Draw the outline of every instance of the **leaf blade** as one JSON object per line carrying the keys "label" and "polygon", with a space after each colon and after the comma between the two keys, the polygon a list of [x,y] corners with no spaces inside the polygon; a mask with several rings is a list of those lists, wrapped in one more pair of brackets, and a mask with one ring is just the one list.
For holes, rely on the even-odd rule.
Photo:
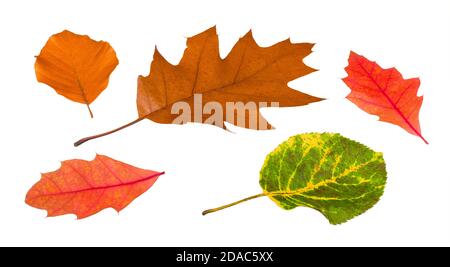
{"label": "leaf blade", "polygon": [[394,68],[383,69],[377,64],[356,53],[351,51],[348,62],[350,62],[345,69],[348,75],[343,81],[351,89],[351,93],[346,97],[360,108],[371,114],[379,116],[380,121],[388,122],[399,126],[411,134],[418,136],[427,144],[427,140],[422,136],[419,120],[419,113],[423,100],[423,96],[417,97],[417,92],[420,85],[420,80],[416,78],[404,80],[400,72]]}
{"label": "leaf blade", "polygon": [[288,210],[301,206],[309,207],[319,211],[328,219],[331,224],[339,224],[363,213],[377,202],[383,193],[386,177],[385,164],[381,153],[375,152],[360,144],[337,134],[321,134],[313,133],[294,136],[284,142],[268,155],[260,172],[260,184],[264,194],[282,208]]}
{"label": "leaf blade", "polygon": [[[193,98],[195,93],[202,93],[205,102],[214,101],[220,103],[222,109],[226,110],[224,102],[249,102],[248,98],[258,98],[259,102],[280,102],[280,106],[295,106],[304,105],[322,100],[322,99],[288,88],[287,83],[296,78],[309,74],[316,70],[305,65],[301,60],[311,53],[312,44],[293,44],[286,40],[269,47],[261,47],[257,45],[250,31],[239,40],[224,60],[219,57],[218,42],[215,26],[195,36],[188,38],[185,52],[179,64],[174,66],[166,61],[156,49],[149,76],[140,76],[138,80],[138,93],[137,102],[139,117],[143,116],[159,123],[172,123],[178,115],[170,113],[174,104],[182,100],[190,105],[190,109],[194,110]],[[223,113],[223,121],[230,121]],[[192,112],[191,121],[195,121]],[[264,86],[265,83],[274,83],[269,85]],[[260,116],[259,109],[255,113]],[[244,127],[251,128],[247,123]],[[219,127],[225,128],[223,123]],[[258,126],[251,129],[259,129]],[[245,121],[249,120],[247,115]]]}
{"label": "leaf blade", "polygon": [[47,210],[49,217],[57,216],[65,214],[75,214],[79,220],[88,217],[106,208],[111,207],[119,212],[133,201],[137,197],[149,189],[164,172],[158,172],[137,168],[101,155],[97,155],[95,159],[91,161],[77,160],[70,160],[62,162],[61,168],[53,172],[42,174],[41,180],[34,185],[28,192],[25,199],[26,204],[36,208]]}
{"label": "leaf blade", "polygon": [[115,52],[108,42],[100,41],[95,41],[84,35],[75,34],[66,30],[60,33],[55,34],[50,37],[38,56],[36,57],[35,70],[37,80],[50,86],[59,94],[70,100],[80,103],[86,104],[92,117],[92,112],[89,106],[108,85],[110,75],[118,64],[118,60]]}

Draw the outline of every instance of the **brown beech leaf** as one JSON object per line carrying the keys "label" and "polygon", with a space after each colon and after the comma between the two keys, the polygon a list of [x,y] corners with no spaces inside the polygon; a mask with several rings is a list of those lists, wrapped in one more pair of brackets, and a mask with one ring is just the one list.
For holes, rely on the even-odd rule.
{"label": "brown beech leaf", "polygon": [[80,219],[90,216],[106,208],[111,207],[118,212],[122,210],[136,198],[149,189],[163,172],[157,172],[138,168],[121,162],[102,155],[97,155],[95,159],[91,161],[80,160],[78,159],[63,161],[61,168],[56,171],[42,174],[41,180],[34,185],[27,193],[25,202],[29,205],[36,208],[47,210],[49,217],[67,214],[74,214]]}
{"label": "brown beech leaf", "polygon": [[[288,107],[305,105],[322,99],[289,88],[288,82],[308,74],[316,70],[302,63],[303,58],[310,54],[313,44],[305,43],[294,44],[288,39],[268,47],[260,47],[255,41],[250,31],[238,41],[225,59],[220,59],[218,39],[215,26],[199,34],[187,39],[187,47],[181,60],[178,65],[171,65],[155,48],[155,51],[150,73],[148,77],[138,76],[137,103],[139,118],[132,122],[117,129],[98,135],[82,139],[74,144],[77,146],[88,140],[109,134],[127,127],[146,118],[156,122],[165,124],[176,123],[195,122],[211,124],[225,129],[225,121],[241,127],[258,130],[263,129],[270,129],[271,127],[260,114],[259,108],[277,102],[275,106]],[[180,117],[179,102],[185,103],[184,107],[190,111],[183,122],[176,119]],[[226,107],[228,103],[235,104],[232,109]],[[212,116],[217,119],[211,121]]]}
{"label": "brown beech leaf", "polygon": [[93,116],[89,104],[93,102],[102,91],[107,87],[109,76],[118,64],[118,60],[115,52],[108,42],[100,41],[95,41],[84,35],[78,35],[66,30],[51,36],[36,59],[35,65],[35,69],[37,80],[50,86],[59,94],[73,101],[86,104],[92,118]]}

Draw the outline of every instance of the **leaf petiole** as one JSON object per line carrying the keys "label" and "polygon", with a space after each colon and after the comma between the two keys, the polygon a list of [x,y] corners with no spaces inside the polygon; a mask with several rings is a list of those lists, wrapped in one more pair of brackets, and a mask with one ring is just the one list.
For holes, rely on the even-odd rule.
{"label": "leaf petiole", "polygon": [[91,109],[89,104],[87,102],[86,105],[89,112],[91,118],[95,117],[93,115],[93,113]]}
{"label": "leaf petiole", "polygon": [[[77,147],[82,144],[90,140],[102,137],[116,132],[126,128],[135,124],[146,118],[146,116],[142,116],[133,121],[115,129],[99,134],[83,138],[74,143],[74,146]],[[149,115],[148,113],[147,117]]]}
{"label": "leaf petiole", "polygon": [[259,193],[261,194],[254,195],[240,200],[232,203],[215,208],[206,210],[202,212],[202,215],[207,215],[207,214],[222,210],[236,205],[253,199],[266,196],[266,194],[264,193]]}

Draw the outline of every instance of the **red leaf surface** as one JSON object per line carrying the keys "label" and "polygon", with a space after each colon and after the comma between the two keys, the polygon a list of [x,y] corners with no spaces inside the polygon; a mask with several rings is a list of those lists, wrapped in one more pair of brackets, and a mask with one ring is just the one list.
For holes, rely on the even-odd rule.
{"label": "red leaf surface", "polygon": [[404,79],[399,71],[396,68],[384,69],[374,62],[370,61],[364,57],[353,52],[351,52],[348,60],[349,64],[345,69],[348,74],[343,80],[351,90],[352,92],[346,97],[360,108],[369,113],[374,115],[378,115],[380,120],[398,125],[408,132],[421,138],[427,145],[428,143],[422,135],[419,122],[419,112],[423,100],[423,96],[418,97],[417,92],[420,85],[420,78]]}
{"label": "red leaf surface", "polygon": [[63,161],[60,169],[56,171],[43,174],[40,181],[38,182],[28,191],[25,202],[29,205],[36,208],[47,210],[49,217],[67,214],[74,214],[80,219],[90,216],[106,208],[110,207],[114,208],[118,212],[122,210],[136,198],[151,187],[162,173],[138,168],[112,159],[106,156],[101,155],[97,155],[95,159],[91,161],[79,160],[78,159]]}

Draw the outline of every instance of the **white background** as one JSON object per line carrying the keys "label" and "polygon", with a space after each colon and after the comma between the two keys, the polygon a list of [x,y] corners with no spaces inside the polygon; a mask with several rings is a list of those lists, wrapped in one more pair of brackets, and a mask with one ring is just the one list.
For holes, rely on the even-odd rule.
{"label": "white background", "polygon": [[[179,246],[245,246],[450,245],[449,107],[450,91],[450,1],[254,1],[227,1],[0,1],[0,112],[1,116],[0,149],[1,164],[0,183],[0,245],[112,245]],[[263,114],[278,129],[262,132],[233,128],[234,134],[206,125],[162,125],[146,121],[113,135],[73,148],[72,143],[81,137],[111,129],[137,118],[135,103],[137,75],[147,75],[155,44],[168,60],[175,64],[180,60],[185,46],[185,37],[194,35],[217,24],[221,55],[225,56],[240,36],[253,29],[256,41],[264,47],[290,37],[295,42],[315,42],[314,52],[304,61],[320,71],[290,83],[293,88],[328,99],[322,102],[302,107],[263,110]],[[388,171],[388,183],[382,200],[366,213],[342,225],[332,227],[320,213],[307,208],[284,211],[269,200],[261,198],[220,212],[203,217],[200,212],[259,192],[259,171],[266,154],[291,135],[312,131],[338,132],[384,153]],[[85,220],[76,220],[74,215],[46,218],[46,212],[29,207],[23,202],[27,191],[40,177],[40,173],[57,170],[60,160],[78,158],[92,160],[97,152],[140,167],[166,172],[152,188],[119,214],[109,208]],[[38,54],[49,36],[66,29],[110,42],[117,53],[120,63],[111,77],[110,85],[92,105],[95,118],[90,120],[86,107],[59,96],[49,87],[36,81],[34,70],[34,56]],[[406,77],[420,77],[422,84],[418,93],[425,95],[420,117],[423,134],[429,141],[430,146],[395,125],[377,121],[377,117],[365,113],[344,98],[350,91],[340,79],[346,76],[344,69],[350,49],[376,61],[384,68],[395,66]]]}

